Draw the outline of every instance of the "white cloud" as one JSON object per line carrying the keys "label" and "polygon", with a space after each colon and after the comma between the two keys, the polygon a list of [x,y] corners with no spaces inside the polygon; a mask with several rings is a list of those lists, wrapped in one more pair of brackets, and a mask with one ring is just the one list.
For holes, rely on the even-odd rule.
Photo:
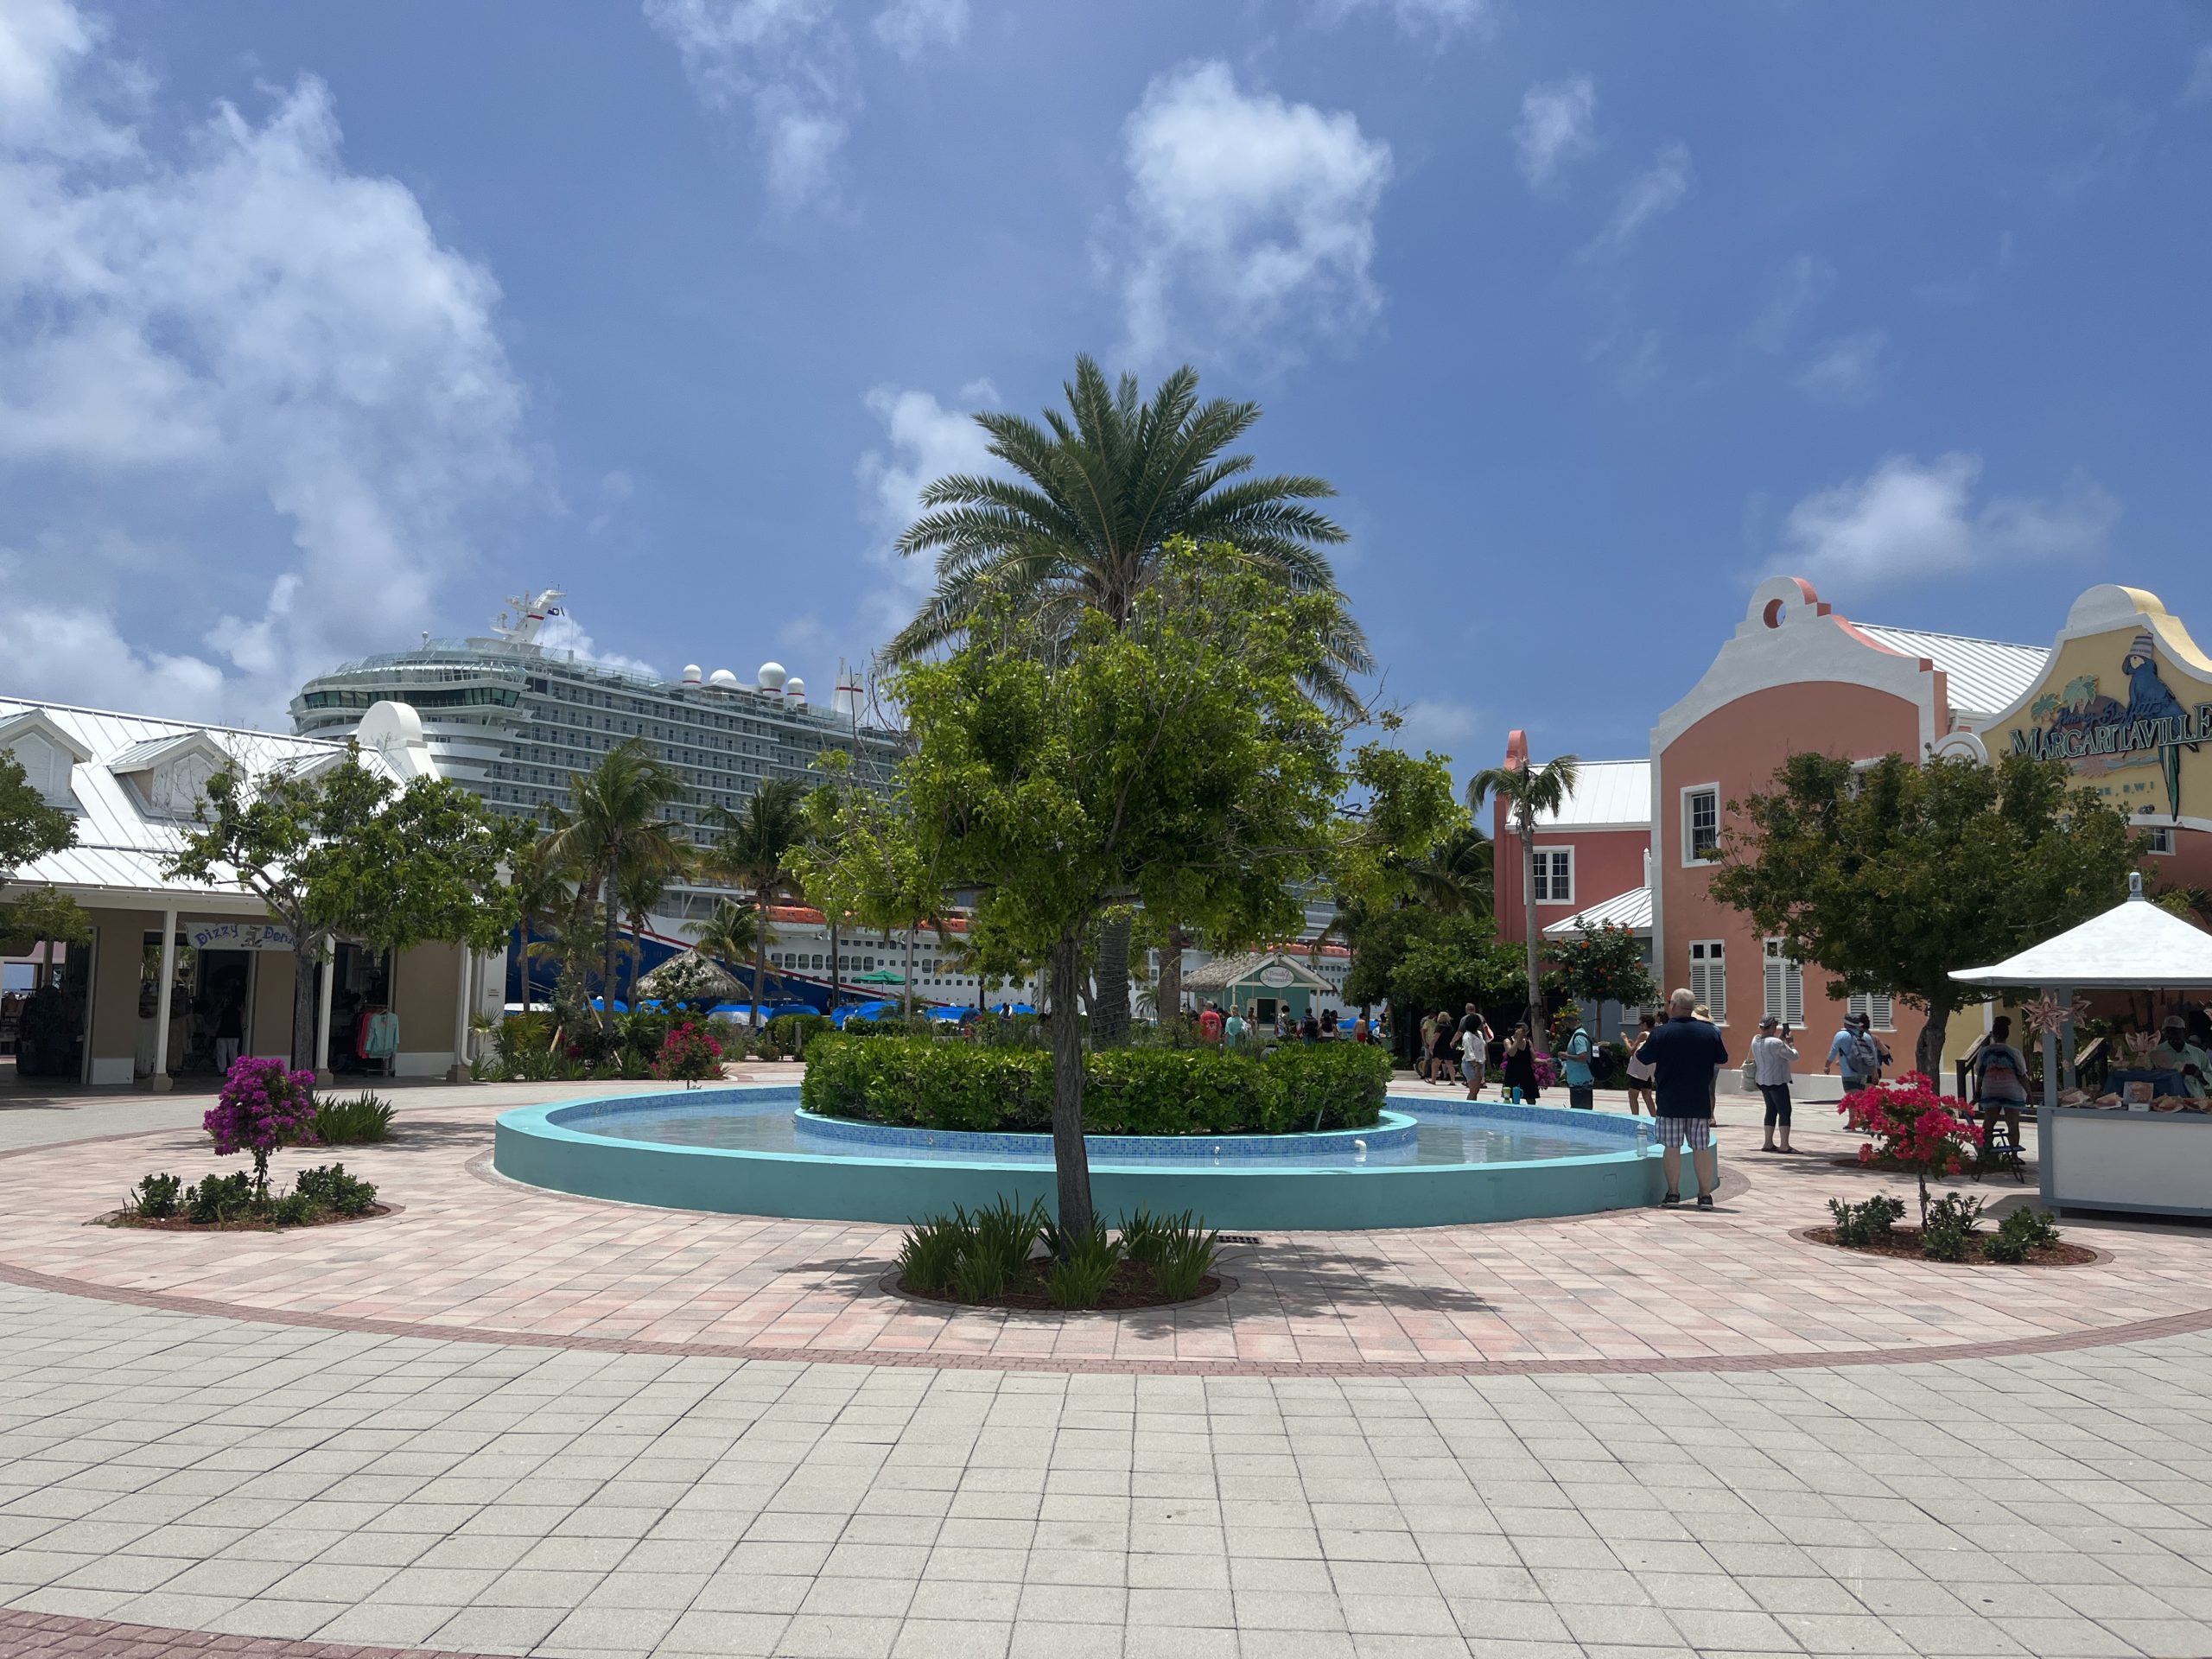
{"label": "white cloud", "polygon": [[[154,152],[118,110],[145,90],[77,12],[55,0],[15,0],[0,22],[0,85],[26,95],[0,129],[0,467],[29,484],[98,485],[102,514],[123,526],[132,513],[174,523],[179,500],[259,499],[283,522],[293,551],[257,616],[225,615],[206,635],[231,713],[273,719],[302,677],[425,624],[437,578],[467,556],[461,519],[526,475],[516,443],[524,400],[493,326],[499,293],[488,271],[440,243],[404,186],[346,169],[333,100],[321,81],[302,78],[259,124],[226,103],[173,155]],[[233,587],[244,553],[232,538],[207,569],[160,571],[197,596]],[[207,690],[196,659],[140,653],[180,696]],[[65,636],[99,644],[103,610],[66,620]]]}
{"label": "white cloud", "polygon": [[1195,330],[1291,350],[1285,337],[1304,331],[1343,338],[1370,322],[1382,302],[1370,273],[1375,246],[1374,217],[1392,168],[1389,144],[1363,136],[1354,116],[1239,90],[1229,65],[1210,60],[1185,66],[1155,79],[1124,127],[1131,223],[1118,229],[1116,238],[1139,252],[1119,265],[1131,351],[1140,359],[1154,359]]}
{"label": "white cloud", "polygon": [[935,587],[935,568],[926,557],[905,557],[897,551],[896,540],[921,513],[920,492],[945,474],[1001,474],[1004,468],[988,453],[988,437],[967,410],[997,402],[996,391],[986,379],[962,387],[957,408],[948,408],[929,391],[880,385],[866,393],[865,406],[884,426],[888,448],[863,454],[855,470],[861,492],[861,516],[878,537],[865,556],[879,578],[862,613],[872,629],[886,636],[906,624]]}
{"label": "white cloud", "polygon": [[1440,48],[1458,34],[1483,32],[1493,24],[1498,8],[1494,0],[1318,0],[1316,13],[1323,22],[1336,24],[1358,12],[1388,10],[1402,32],[1414,37],[1429,40]]}
{"label": "white cloud", "polygon": [[1983,467],[1980,456],[1954,452],[1925,465],[1910,456],[1890,456],[1866,476],[1806,497],[1792,508],[1785,521],[1780,566],[1815,579],[1839,579],[1867,592],[1883,584],[1948,576],[2022,559],[2086,559],[2102,552],[2120,511],[2118,502],[2091,480],[2076,480],[2057,500],[1997,496],[1975,505],[1974,493]]}
{"label": "white cloud", "polygon": [[1773,283],[1767,301],[1746,332],[1746,338],[1761,351],[1777,355],[1789,347],[1806,318],[1821,303],[1834,287],[1837,274],[1830,262],[1808,253],[1800,253],[1789,262]]}
{"label": "white cloud", "polygon": [[1796,378],[1796,386],[1819,400],[1839,404],[1860,404],[1875,395],[1885,366],[1888,342],[1887,332],[1878,327],[1867,327],[1824,342],[1808,364]]}
{"label": "white cloud", "polygon": [[955,45],[963,37],[969,20],[968,0],[893,0],[874,20],[873,27],[877,39],[899,56],[912,61],[933,45]]}
{"label": "white cloud", "polygon": [[658,667],[643,660],[618,652],[600,651],[592,638],[570,609],[564,608],[562,614],[549,617],[539,630],[538,641],[547,651],[569,652],[580,660],[653,678],[662,677]]}
{"label": "white cloud", "polygon": [[1649,222],[1676,207],[1688,194],[1692,182],[1691,158],[1687,146],[1678,142],[1662,146],[1650,166],[1631,181],[1622,194],[1606,226],[1585,251],[1586,256],[1622,249]]}
{"label": "white cloud", "polygon": [[1403,723],[1399,731],[1402,747],[1408,751],[1430,750],[1446,754],[1464,763],[1468,758],[1466,743],[1480,728],[1482,712],[1466,702],[1448,699],[1415,698],[1399,711]]}
{"label": "white cloud", "polygon": [[2195,58],[2190,75],[2184,90],[2183,101],[2212,99],[2212,43],[2200,48]]}
{"label": "white cloud", "polygon": [[1548,188],[1564,164],[1591,153],[1595,148],[1594,128],[1596,98],[1593,79],[1586,73],[1530,86],[1522,98],[1520,118],[1512,134],[1521,175],[1532,190]]}
{"label": "white cloud", "polygon": [[[677,47],[690,79],[700,97],[715,108],[746,110],[752,118],[771,196],[780,207],[833,207],[837,200],[841,152],[864,101],[849,10],[836,0],[644,0],[644,14],[652,27]],[[966,32],[968,0],[893,0],[874,18],[873,34],[881,46],[912,62],[933,46],[956,44]]]}
{"label": "white cloud", "polygon": [[181,718],[219,719],[234,711],[222,668],[202,658],[143,650],[125,641],[110,613],[100,605],[28,594],[22,561],[0,555],[0,587],[9,596],[0,611],[0,690],[83,705]]}

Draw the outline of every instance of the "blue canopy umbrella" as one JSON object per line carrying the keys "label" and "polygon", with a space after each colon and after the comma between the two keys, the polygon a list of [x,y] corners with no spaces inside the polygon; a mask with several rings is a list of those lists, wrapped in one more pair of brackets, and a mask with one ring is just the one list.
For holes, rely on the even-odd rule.
{"label": "blue canopy umbrella", "polygon": [[982,1010],[973,1007],[933,1007],[927,1010],[927,1016],[933,1020],[950,1021],[957,1021],[979,1014]]}
{"label": "blue canopy umbrella", "polygon": [[830,1016],[834,1025],[840,1028],[849,1020],[855,1017],[871,1019],[881,1018],[887,1012],[898,1008],[897,1002],[891,1001],[875,1001],[846,1006],[833,1012]]}
{"label": "blue canopy umbrella", "polygon": [[1033,1006],[1025,1003],[999,1004],[995,1011],[1001,1014],[1021,1015],[1035,1015],[1038,1011]]}

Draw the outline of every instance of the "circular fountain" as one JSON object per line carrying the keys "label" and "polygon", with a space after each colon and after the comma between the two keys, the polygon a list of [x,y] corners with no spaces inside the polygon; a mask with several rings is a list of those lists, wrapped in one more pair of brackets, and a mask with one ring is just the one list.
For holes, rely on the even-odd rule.
{"label": "circular fountain", "polygon": [[[1434,1225],[1577,1214],[1656,1203],[1663,1187],[1659,1160],[1639,1119],[1422,1095],[1392,1095],[1380,1122],[1357,1129],[1279,1135],[1087,1136],[1094,1199],[1100,1215],[1192,1211],[1219,1230],[1313,1230]],[[598,1198],[707,1211],[897,1224],[1007,1199],[1053,1203],[1054,1177],[1049,1135],[927,1130],[817,1116],[799,1109],[797,1085],[750,1085],[603,1097],[517,1109],[497,1120],[494,1167],[519,1182]]]}

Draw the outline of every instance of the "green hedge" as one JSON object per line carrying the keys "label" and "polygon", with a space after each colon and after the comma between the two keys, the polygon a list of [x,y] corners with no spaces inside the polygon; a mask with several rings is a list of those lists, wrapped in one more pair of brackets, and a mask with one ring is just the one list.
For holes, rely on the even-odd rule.
{"label": "green hedge", "polygon": [[[1391,1071],[1389,1055],[1379,1046],[1336,1042],[1286,1046],[1268,1057],[1212,1049],[1119,1049],[1086,1053],[1084,1117],[1087,1131],[1102,1134],[1192,1135],[1300,1132],[1319,1128],[1360,1128],[1377,1122]],[[800,1097],[805,1109],[825,1116],[944,1130],[1045,1132],[1051,1123],[1052,1061],[1047,1051],[888,1036],[854,1038],[824,1033],[810,1044]]]}

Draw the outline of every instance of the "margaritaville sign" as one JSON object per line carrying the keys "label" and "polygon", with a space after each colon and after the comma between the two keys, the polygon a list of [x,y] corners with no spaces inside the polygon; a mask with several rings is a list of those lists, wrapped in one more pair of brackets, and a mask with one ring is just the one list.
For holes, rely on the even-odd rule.
{"label": "margaritaville sign", "polygon": [[2103,586],[2078,600],[2037,683],[2010,709],[1980,729],[1986,751],[2063,760],[2100,794],[2141,821],[2173,823],[2212,817],[2212,664],[2154,594],[2138,589]]}

